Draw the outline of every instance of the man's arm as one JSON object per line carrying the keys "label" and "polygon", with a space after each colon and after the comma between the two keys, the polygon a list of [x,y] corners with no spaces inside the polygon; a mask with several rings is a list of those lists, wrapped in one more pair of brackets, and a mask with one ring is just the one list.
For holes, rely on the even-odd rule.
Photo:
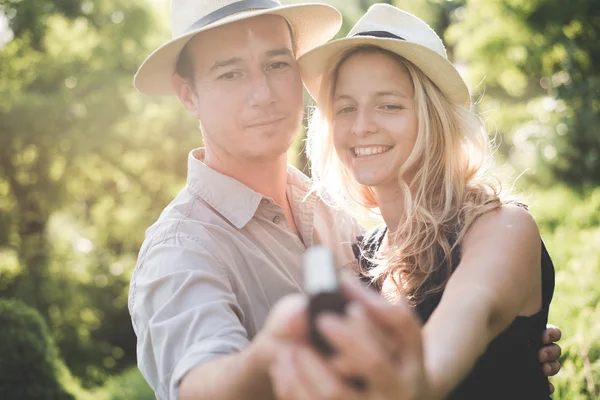
{"label": "man's arm", "polygon": [[278,356],[287,344],[301,340],[307,336],[305,319],[306,297],[300,294],[292,294],[284,297],[273,306],[269,313],[269,317],[263,328],[248,347],[239,353],[224,356],[199,366],[190,371],[181,382],[179,395],[181,400],[211,399],[257,399],[266,400],[274,398],[271,380],[268,373]]}
{"label": "man's arm", "polygon": [[[190,377],[189,381],[204,388],[199,394],[210,393],[210,398],[229,398],[222,388],[239,388],[239,393],[245,393],[245,389],[258,383],[258,370],[246,373],[247,360],[254,360],[248,338],[242,323],[243,315],[224,268],[216,257],[204,248],[196,238],[175,236],[159,243],[154,244],[141,254],[131,282],[129,305],[134,327],[138,341],[137,348],[139,368],[159,399],[177,400],[180,383],[185,375]],[[213,367],[225,373],[218,374]]]}
{"label": "man's arm", "polygon": [[222,356],[198,366],[193,369],[182,379],[179,389],[179,400],[212,399],[230,400],[247,399],[272,399],[271,385],[266,373],[265,363],[260,356],[260,346],[257,341],[252,343],[239,353]]}

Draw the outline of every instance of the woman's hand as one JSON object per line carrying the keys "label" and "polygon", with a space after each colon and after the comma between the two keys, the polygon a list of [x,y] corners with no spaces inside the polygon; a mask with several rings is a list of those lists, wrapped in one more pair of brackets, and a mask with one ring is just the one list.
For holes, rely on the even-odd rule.
{"label": "woman's hand", "polygon": [[[408,399],[432,399],[428,389],[424,371],[420,323],[405,304],[390,305],[386,300],[351,281],[345,280],[343,287],[351,302],[346,316],[327,314],[318,317],[317,326],[321,333],[336,350],[336,355],[327,359],[314,351],[308,343],[296,343],[283,350],[270,370],[275,392],[280,399],[295,400],[367,399],[371,400]],[[347,383],[357,377],[366,383],[366,389],[360,390]]]}

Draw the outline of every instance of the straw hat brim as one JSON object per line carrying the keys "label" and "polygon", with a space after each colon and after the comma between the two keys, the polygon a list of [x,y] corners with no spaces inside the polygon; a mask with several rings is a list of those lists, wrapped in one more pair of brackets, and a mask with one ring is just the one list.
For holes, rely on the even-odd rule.
{"label": "straw hat brim", "polygon": [[185,34],[164,44],[149,55],[141,65],[134,77],[134,84],[138,91],[150,95],[169,95],[174,93],[171,81],[179,54],[186,44],[197,34],[234,22],[263,15],[278,15],[286,19],[292,28],[298,56],[309,50],[327,42],[339,31],[342,22],[340,13],[333,7],[325,4],[311,3],[309,4],[300,4],[288,5],[267,9],[261,9],[237,13],[221,19],[204,27]]}
{"label": "straw hat brim", "polygon": [[347,51],[360,45],[372,45],[396,53],[412,63],[426,74],[431,80],[451,102],[465,105],[470,108],[470,95],[466,84],[454,66],[446,59],[436,52],[422,45],[397,39],[361,36],[359,37],[349,37],[335,40],[321,46],[317,47],[303,55],[298,61],[304,84],[309,92],[318,105],[321,101],[320,92],[323,79],[326,74],[332,74],[341,56]]}

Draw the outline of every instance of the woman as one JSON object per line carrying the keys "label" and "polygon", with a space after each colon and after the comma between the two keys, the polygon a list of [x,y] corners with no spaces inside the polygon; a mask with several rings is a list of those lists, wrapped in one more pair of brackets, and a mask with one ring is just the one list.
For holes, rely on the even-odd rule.
{"label": "woman", "polygon": [[[425,398],[480,399],[549,399],[549,385],[536,360],[554,288],[554,270],[535,223],[523,205],[510,198],[487,174],[485,168],[489,141],[479,119],[470,109],[469,92],[463,80],[447,58],[442,41],[423,21],[392,6],[379,4],[372,7],[345,38],[331,42],[304,55],[299,61],[305,84],[318,105],[309,127],[308,148],[316,183],[326,189],[333,205],[381,213],[386,225],[367,233],[361,245],[360,259],[366,278],[392,302],[408,301],[423,322],[424,373],[429,392]],[[344,365],[344,350],[331,368],[360,373],[360,367]],[[320,376],[310,380],[306,375],[299,378],[304,385],[319,384]],[[336,335],[324,325],[323,333],[336,345]],[[366,393],[364,398],[401,398],[370,396]]]}

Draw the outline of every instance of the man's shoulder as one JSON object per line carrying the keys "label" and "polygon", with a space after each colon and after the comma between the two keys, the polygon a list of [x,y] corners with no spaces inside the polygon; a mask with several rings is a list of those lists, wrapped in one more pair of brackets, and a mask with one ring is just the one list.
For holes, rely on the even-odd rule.
{"label": "man's shoulder", "polygon": [[200,243],[205,243],[209,241],[210,233],[211,229],[223,222],[223,217],[221,216],[205,202],[197,196],[186,187],[181,191],[161,213],[158,219],[146,230],[144,242],[142,246],[142,251],[157,244],[179,237],[184,237]]}

